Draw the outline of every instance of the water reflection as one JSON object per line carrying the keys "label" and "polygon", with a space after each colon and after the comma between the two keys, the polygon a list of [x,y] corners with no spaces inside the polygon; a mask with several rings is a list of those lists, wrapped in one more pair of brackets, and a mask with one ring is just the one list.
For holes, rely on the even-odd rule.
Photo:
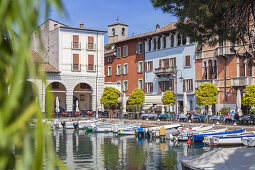
{"label": "water reflection", "polygon": [[189,146],[184,142],[182,143],[173,143],[169,141],[162,141],[158,139],[146,140],[139,140],[133,136],[121,136],[117,137],[110,133],[86,133],[82,130],[76,131],[69,129],[64,130],[54,130],[54,144],[56,153],[70,169],[135,169],[179,169],[180,166],[178,161],[180,157],[194,155],[198,155],[203,153],[203,144],[197,144]]}

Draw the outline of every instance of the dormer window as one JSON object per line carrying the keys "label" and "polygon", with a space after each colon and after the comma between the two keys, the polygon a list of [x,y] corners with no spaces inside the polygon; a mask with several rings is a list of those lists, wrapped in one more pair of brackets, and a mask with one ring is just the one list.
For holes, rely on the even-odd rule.
{"label": "dormer window", "polygon": [[112,35],[115,36],[115,29],[113,27],[112,31]]}
{"label": "dormer window", "polygon": [[124,37],[125,33],[125,28],[122,28],[122,34]]}

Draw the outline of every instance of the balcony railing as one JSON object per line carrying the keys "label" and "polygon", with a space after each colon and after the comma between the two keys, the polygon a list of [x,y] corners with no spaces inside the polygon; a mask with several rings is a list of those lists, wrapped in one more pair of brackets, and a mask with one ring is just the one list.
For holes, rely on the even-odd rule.
{"label": "balcony railing", "polygon": [[72,50],[73,49],[80,50],[81,48],[81,43],[79,42],[72,42],[71,45]]}
{"label": "balcony railing", "polygon": [[96,71],[96,66],[91,64],[87,65],[86,64],[87,70],[88,71],[92,72]]}
{"label": "balcony railing", "polygon": [[96,50],[96,44],[92,43],[87,43],[87,50]]}
{"label": "balcony railing", "polygon": [[231,85],[232,87],[245,86],[251,85],[255,84],[255,77],[235,77],[237,78],[232,78],[231,81]]}
{"label": "balcony railing", "polygon": [[195,58],[198,59],[202,59],[202,51],[199,51],[195,52]]}
{"label": "balcony railing", "polygon": [[81,65],[79,64],[73,64],[71,65],[72,71],[79,71],[77,72],[81,71]]}
{"label": "balcony railing", "polygon": [[234,49],[234,47],[232,46],[219,46],[221,47],[217,47],[216,50],[216,56],[220,56],[231,55],[235,54]]}
{"label": "balcony railing", "polygon": [[164,75],[169,75],[177,73],[176,72],[176,68],[175,67],[171,67],[167,68],[166,67],[162,68],[155,68],[155,72],[154,70],[155,75],[159,76]]}

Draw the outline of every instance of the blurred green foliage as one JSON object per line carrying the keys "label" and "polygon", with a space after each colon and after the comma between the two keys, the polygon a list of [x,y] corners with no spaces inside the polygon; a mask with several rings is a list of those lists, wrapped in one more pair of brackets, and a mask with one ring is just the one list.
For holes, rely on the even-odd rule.
{"label": "blurred green foliage", "polygon": [[[45,82],[46,78],[39,66],[34,64],[31,59],[31,35],[37,28],[39,18],[39,14],[44,13],[46,19],[50,7],[55,7],[60,13],[63,8],[61,0],[44,0],[43,2],[40,0],[0,0],[0,19],[1,23],[0,30],[0,134],[1,138],[0,143],[0,169],[19,169],[30,170],[28,169],[39,170],[45,168],[45,164],[48,169],[65,168],[62,164],[55,156],[50,129],[43,122],[43,115],[38,100],[38,89],[26,82],[28,78],[32,77],[36,79],[41,79]],[[28,125],[33,119],[36,127],[31,130]],[[49,106],[51,103],[47,103]]]}

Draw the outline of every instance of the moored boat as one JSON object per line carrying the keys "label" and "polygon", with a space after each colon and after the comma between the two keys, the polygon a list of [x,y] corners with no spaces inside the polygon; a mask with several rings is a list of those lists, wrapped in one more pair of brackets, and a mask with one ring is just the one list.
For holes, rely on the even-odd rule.
{"label": "moored boat", "polygon": [[244,145],[250,147],[254,147],[255,145],[255,136],[250,136],[248,137],[247,135],[245,138],[244,136],[241,140]]}
{"label": "moored boat", "polygon": [[191,141],[196,142],[200,142],[204,141],[204,137],[207,136],[214,136],[225,135],[230,134],[241,133],[245,131],[245,129],[233,131],[227,131],[227,128],[223,129],[214,130],[216,131],[211,133],[210,132],[194,135],[192,136]]}

